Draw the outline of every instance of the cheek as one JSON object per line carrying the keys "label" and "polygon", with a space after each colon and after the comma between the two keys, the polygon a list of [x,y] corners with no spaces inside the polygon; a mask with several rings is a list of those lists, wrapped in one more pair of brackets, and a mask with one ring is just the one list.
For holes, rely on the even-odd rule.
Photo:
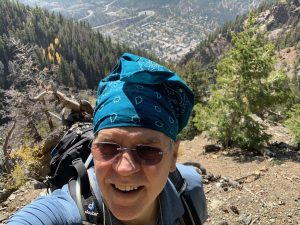
{"label": "cheek", "polygon": [[157,184],[161,184],[159,186],[165,183],[171,170],[171,159],[167,158],[169,159],[162,160],[159,164],[152,167],[145,167],[143,170],[147,177],[149,181],[154,182]]}
{"label": "cheek", "polygon": [[94,167],[96,175],[97,181],[99,186],[101,187],[103,186],[105,177],[107,177],[109,173],[110,169],[110,165],[106,163],[102,163],[97,161],[98,160],[94,160]]}
{"label": "cheek", "polygon": [[176,169],[177,153],[173,151],[170,151],[166,158],[165,163],[166,165],[166,169],[170,171],[168,172],[172,172]]}

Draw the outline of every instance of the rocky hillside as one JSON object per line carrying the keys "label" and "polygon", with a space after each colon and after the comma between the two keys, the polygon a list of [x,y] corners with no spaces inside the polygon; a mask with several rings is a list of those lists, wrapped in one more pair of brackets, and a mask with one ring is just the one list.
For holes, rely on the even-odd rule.
{"label": "rocky hillside", "polygon": [[[261,7],[256,11],[256,23],[257,29],[264,31],[269,38],[277,47],[279,56],[283,58],[290,58],[291,67],[298,67],[299,63],[300,34],[298,31],[300,27],[300,20],[299,16],[300,12],[300,1],[296,0],[285,0],[275,4],[267,5]],[[241,16],[234,21],[226,23],[223,27],[219,29],[215,32],[210,34],[208,38],[197,46],[194,50],[190,52],[181,59],[181,64],[183,65],[188,64],[189,61],[194,60],[202,67],[208,68],[213,63],[225,54],[228,49],[229,49],[231,41],[231,31],[238,31],[242,30],[242,27],[246,18],[245,16]],[[285,53],[289,51],[289,56]]]}

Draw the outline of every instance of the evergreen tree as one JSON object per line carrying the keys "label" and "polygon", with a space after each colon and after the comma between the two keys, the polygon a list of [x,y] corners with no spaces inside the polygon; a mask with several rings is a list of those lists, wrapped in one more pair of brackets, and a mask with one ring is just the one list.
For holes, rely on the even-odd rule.
{"label": "evergreen tree", "polygon": [[300,142],[300,104],[295,104],[288,113],[288,117],[286,121],[285,120],[285,124],[288,128],[294,137],[299,146]]}
{"label": "evergreen tree", "polygon": [[199,104],[196,107],[196,114],[194,121],[199,130],[207,130],[211,137],[218,139],[224,146],[239,146],[246,149],[257,149],[261,147],[264,142],[268,140],[268,135],[264,132],[264,128],[259,121],[259,117],[263,117],[267,111],[279,104],[284,103],[290,96],[290,91],[286,75],[281,72],[274,72],[275,55],[274,46],[268,42],[262,33],[257,32],[257,29],[253,25],[253,16],[250,16],[244,28],[244,31],[238,34],[233,34],[233,47],[223,59],[217,64],[217,83],[213,86],[211,98],[205,107]]}

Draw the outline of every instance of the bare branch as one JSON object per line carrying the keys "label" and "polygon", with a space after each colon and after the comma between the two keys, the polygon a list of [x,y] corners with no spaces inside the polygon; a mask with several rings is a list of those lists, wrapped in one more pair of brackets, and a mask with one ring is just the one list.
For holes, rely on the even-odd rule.
{"label": "bare branch", "polygon": [[57,92],[53,92],[53,93],[59,100],[64,106],[64,107],[74,110],[76,112],[80,112],[80,103],[79,103],[76,101],[71,99],[66,96],[61,92],[59,91],[55,91]]}
{"label": "bare branch", "polygon": [[30,100],[37,101],[42,101],[45,95],[49,93],[48,91],[44,91],[35,97]]}
{"label": "bare branch", "polygon": [[8,152],[8,148],[7,150],[9,140],[11,137],[15,128],[16,122],[17,121],[13,121],[13,124],[8,133],[5,139],[4,146],[3,144],[3,149],[4,157],[5,157],[7,158],[9,153]]}
{"label": "bare branch", "polygon": [[63,119],[54,113],[49,111],[47,112],[55,118],[62,121],[62,120]]}

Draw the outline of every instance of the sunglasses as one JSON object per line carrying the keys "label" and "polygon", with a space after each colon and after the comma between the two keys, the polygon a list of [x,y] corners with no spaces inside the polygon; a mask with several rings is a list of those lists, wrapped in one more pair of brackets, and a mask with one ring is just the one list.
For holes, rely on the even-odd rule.
{"label": "sunglasses", "polygon": [[109,161],[116,158],[116,156],[122,155],[120,154],[125,151],[130,151],[135,161],[144,165],[154,165],[159,163],[162,159],[164,152],[159,148],[147,145],[144,145],[140,144],[135,146],[135,148],[125,148],[115,143],[109,142],[97,142],[92,144],[92,150],[94,147],[93,155],[96,160],[101,161]]}

